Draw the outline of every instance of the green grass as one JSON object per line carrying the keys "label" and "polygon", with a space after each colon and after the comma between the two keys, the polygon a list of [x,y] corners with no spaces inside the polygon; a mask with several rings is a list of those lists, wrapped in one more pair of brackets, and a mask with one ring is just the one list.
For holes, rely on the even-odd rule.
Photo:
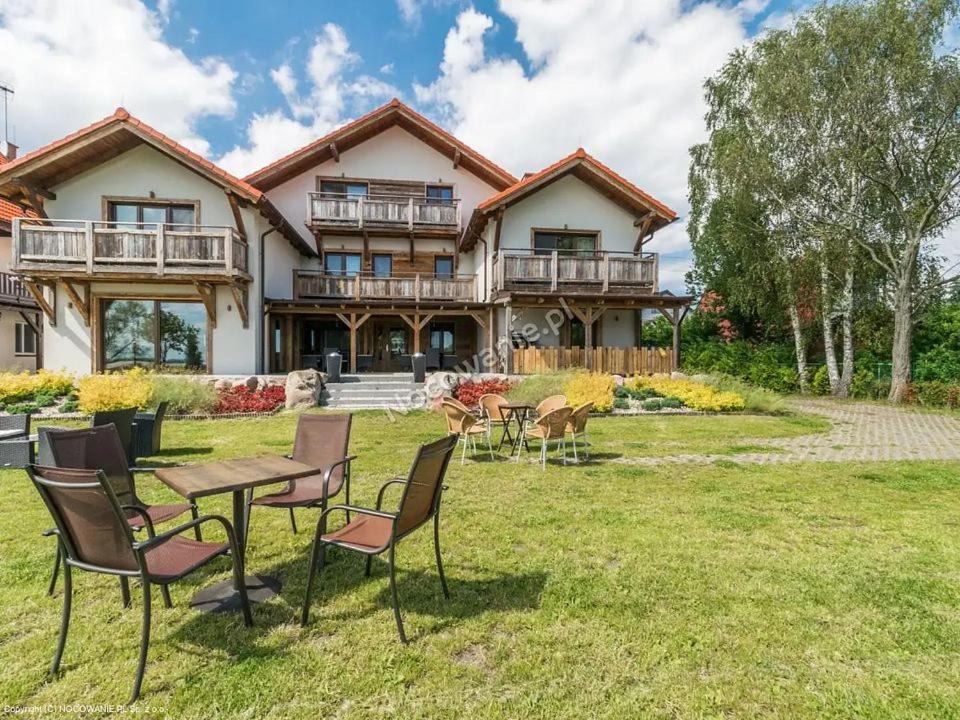
{"label": "green grass", "polygon": [[[195,590],[228,576],[225,562],[173,588],[174,609],[155,601],[154,630],[142,703],[155,709],[141,717],[337,718],[938,717],[960,714],[960,463],[901,463],[750,466],[725,461],[708,466],[639,467],[616,462],[618,457],[698,452],[823,430],[822,421],[796,417],[670,416],[590,420],[596,462],[578,467],[484,460],[450,466],[441,534],[452,599],[443,601],[433,564],[430,532],[420,531],[398,547],[399,591],[411,645],[397,642],[383,564],[366,580],[361,557],[333,552],[307,630],[295,622],[304,587],[312,512],[300,512],[301,534],[291,535],[285,513],[260,509],[253,516],[248,569],[283,577],[281,596],[254,609],[255,629],[246,631],[236,616],[198,615],[187,606]],[[139,595],[132,610],[122,610],[116,580],[78,573],[73,620],[60,679],[47,681],[62,600],[44,595],[54,547],[38,534],[51,523],[22,471],[0,473],[0,704],[122,703],[129,694],[139,634]],[[284,415],[262,420],[168,422],[163,463],[289,451],[296,418]],[[416,444],[437,436],[443,422],[435,415],[414,414],[386,424],[381,413],[362,413],[356,417],[352,450],[359,455],[354,482],[356,502],[370,505],[381,482],[406,470]],[[149,476],[140,481],[143,494],[156,502],[176,497]],[[227,497],[201,501],[203,512],[228,512]]]}

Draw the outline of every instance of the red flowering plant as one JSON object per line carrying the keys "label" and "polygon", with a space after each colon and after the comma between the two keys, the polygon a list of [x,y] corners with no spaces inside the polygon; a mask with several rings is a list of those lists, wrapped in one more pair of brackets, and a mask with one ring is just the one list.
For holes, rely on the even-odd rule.
{"label": "red flowering plant", "polygon": [[486,394],[498,394],[503,395],[511,389],[512,385],[509,381],[501,379],[489,379],[476,382],[465,382],[457,386],[453,393],[455,398],[468,407],[473,407],[477,405],[480,397]]}
{"label": "red flowering plant", "polygon": [[245,386],[241,385],[221,392],[214,412],[221,414],[230,413],[270,412],[283,405],[285,401],[285,389],[280,386],[269,386],[259,390],[252,391]]}

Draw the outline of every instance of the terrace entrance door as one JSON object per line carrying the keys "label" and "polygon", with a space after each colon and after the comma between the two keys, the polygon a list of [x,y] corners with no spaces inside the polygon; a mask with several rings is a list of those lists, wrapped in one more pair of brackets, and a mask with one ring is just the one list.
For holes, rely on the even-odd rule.
{"label": "terrace entrance door", "polygon": [[410,351],[411,340],[409,327],[402,320],[386,318],[372,320],[374,343],[374,368],[381,372],[406,372],[411,370],[410,359]]}

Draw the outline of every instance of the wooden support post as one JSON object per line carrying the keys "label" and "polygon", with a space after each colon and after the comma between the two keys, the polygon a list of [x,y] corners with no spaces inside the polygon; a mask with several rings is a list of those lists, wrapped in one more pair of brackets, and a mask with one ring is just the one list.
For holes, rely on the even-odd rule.
{"label": "wooden support post", "polygon": [[23,285],[34,298],[41,309],[47,317],[48,322],[52,328],[56,326],[56,299],[54,294],[52,306],[45,296],[42,287],[32,280],[24,280]]}
{"label": "wooden support post", "polygon": [[82,283],[83,291],[83,298],[80,294],[75,286],[69,280],[61,280],[61,284],[68,297],[81,316],[86,327],[90,327],[91,322],[89,296],[90,298],[90,287],[88,283]]}
{"label": "wooden support post", "polygon": [[677,371],[680,365],[681,339],[680,321],[679,314],[679,309],[674,309],[672,315],[673,313],[674,318],[672,322],[673,326],[673,345],[672,370]]}
{"label": "wooden support post", "polygon": [[241,287],[233,283],[230,287],[244,330],[249,328],[248,297],[248,290],[247,286]]}
{"label": "wooden support post", "polygon": [[592,370],[593,366],[593,313],[592,308],[587,308],[584,312],[583,325],[584,323],[584,363],[587,370]]}
{"label": "wooden support post", "polygon": [[85,238],[85,251],[87,274],[93,276],[95,251],[93,225],[93,221],[86,221],[84,224]]}
{"label": "wooden support post", "polygon": [[195,283],[195,287],[206,309],[208,320],[211,328],[217,328],[216,288],[211,285],[204,283]]}
{"label": "wooden support post", "polygon": [[505,312],[506,314],[504,326],[505,333],[504,354],[503,362],[505,374],[509,375],[513,373],[512,325],[513,316],[511,304],[507,303],[505,306]]}
{"label": "wooden support post", "polygon": [[[487,356],[491,364],[495,363],[495,354],[496,350],[495,345],[496,338],[495,317],[495,312],[493,307],[488,308],[487,329],[487,345],[488,349]],[[494,371],[497,369],[495,365],[487,368],[490,371]]]}
{"label": "wooden support post", "polygon": [[356,374],[357,370],[357,333],[356,314],[352,312],[349,317],[350,321],[349,327],[350,329],[350,361],[349,365],[351,374]]}
{"label": "wooden support post", "polygon": [[416,354],[420,352],[420,333],[421,329],[420,318],[420,314],[416,313],[414,317],[414,324],[413,331],[414,335],[413,342],[413,353]]}

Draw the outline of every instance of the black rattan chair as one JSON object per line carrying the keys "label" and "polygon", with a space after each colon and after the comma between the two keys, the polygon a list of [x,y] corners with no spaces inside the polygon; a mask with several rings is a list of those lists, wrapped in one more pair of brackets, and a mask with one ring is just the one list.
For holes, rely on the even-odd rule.
{"label": "black rattan chair", "polygon": [[[168,585],[188,575],[218,557],[230,553],[236,586],[239,592],[244,621],[248,628],[253,624],[243,577],[242,561],[231,524],[225,518],[215,515],[196,518],[159,535],[155,533],[149,515],[136,505],[122,504],[110,480],[102,470],[85,470],[31,466],[27,471],[54,520],[60,553],[64,556],[64,603],[60,632],[51,669],[51,678],[58,673],[68,633],[73,595],[72,568],[98,573],[118,576],[128,595],[130,578],[139,578],[143,589],[143,620],[138,664],[130,703],[135,702],[140,695],[149,644],[151,616],[151,586],[156,584],[166,591]],[[181,533],[210,521],[221,523],[229,541],[225,543],[202,542],[183,537]],[[128,516],[132,513],[138,515],[148,531],[148,538],[140,542],[134,538]]]}
{"label": "black rattan chair", "polygon": [[157,456],[161,449],[161,435],[163,422],[168,406],[168,402],[164,401],[159,403],[154,412],[139,412],[135,414],[133,433],[134,437],[133,448],[133,458]]}
{"label": "black rattan chair", "polygon": [[24,468],[34,462],[33,452],[33,443],[29,440],[31,420],[30,414],[17,414],[19,415],[0,416],[0,429],[4,436],[0,441],[0,468]]}
{"label": "black rattan chair", "polygon": [[[315,577],[324,567],[326,546],[331,545],[366,554],[365,575],[370,576],[372,556],[387,552],[391,593],[394,614],[401,642],[407,642],[399,607],[395,575],[395,547],[398,542],[433,518],[435,558],[440,581],[444,596],[449,599],[449,591],[443,571],[439,541],[439,515],[444,477],[458,439],[454,434],[419,448],[407,479],[390,480],[380,488],[375,510],[347,505],[336,505],[322,512],[318,521],[312,549],[301,619],[303,625],[307,625]],[[393,514],[381,510],[385,492],[391,485],[403,485],[403,491],[397,511]],[[333,512],[346,512],[348,523],[332,533],[326,533],[327,516]],[[353,520],[349,520],[349,513],[357,514]]]}

